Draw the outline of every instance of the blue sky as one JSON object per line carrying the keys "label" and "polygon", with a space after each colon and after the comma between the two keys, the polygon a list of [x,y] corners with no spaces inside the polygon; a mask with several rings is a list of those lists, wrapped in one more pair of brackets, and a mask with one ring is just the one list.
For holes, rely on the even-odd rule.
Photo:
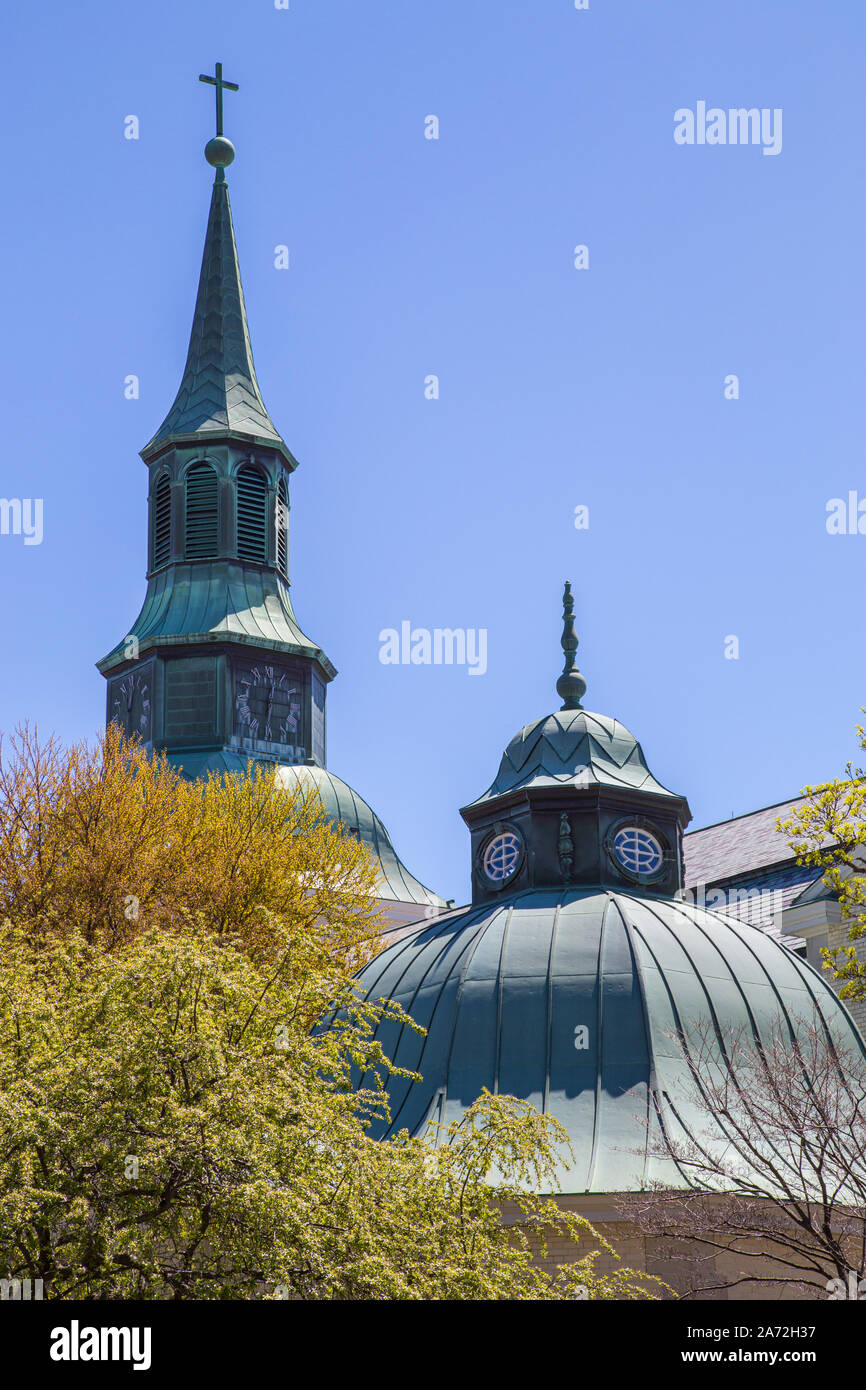
{"label": "blue sky", "polygon": [[[42,545],[0,535],[0,729],[28,717],[67,740],[95,733],[104,718],[104,684],[93,664],[128,631],[144,595],[146,470],[137,454],[171,405],[185,358],[212,177],[201,152],[213,129],[213,93],[196,79],[219,59],[242,90],[226,96],[226,131],[239,151],[229,179],[258,375],[269,413],[302,465],[293,478],[292,595],[299,620],[341,671],[329,694],[329,765],[377,808],[410,870],[448,897],[468,897],[468,835],[456,811],[491,782],[504,744],[521,725],[557,707],[561,581],[573,580],[588,708],[615,715],[635,731],[658,778],[689,797],[697,826],[785,798],[844,769],[866,688],[862,609],[866,536],[827,534],[827,501],[855,490],[865,499],[863,89],[866,6],[798,0],[589,0],[525,0],[294,0],[282,11],[269,0],[202,0],[129,6],[82,0],[74,6],[18,6],[4,19],[3,452],[0,496],[45,499]],[[673,113],[698,104],[783,110],[783,150],[771,158],[756,146],[677,146]],[[416,627],[486,628],[489,669],[381,665],[378,633],[406,619]],[[290,246],[291,269],[273,268],[277,244]],[[589,270],[573,268],[574,245],[589,246]],[[126,115],[139,116],[140,139],[123,139]],[[124,399],[126,375],[140,377],[140,399]],[[724,379],[739,376],[740,399],[725,400]],[[424,399],[427,375],[440,377],[439,400]],[[589,506],[589,530],[574,529],[577,505]],[[739,660],[724,658],[727,636],[739,637]],[[424,139],[429,114],[439,117],[439,140]]]}

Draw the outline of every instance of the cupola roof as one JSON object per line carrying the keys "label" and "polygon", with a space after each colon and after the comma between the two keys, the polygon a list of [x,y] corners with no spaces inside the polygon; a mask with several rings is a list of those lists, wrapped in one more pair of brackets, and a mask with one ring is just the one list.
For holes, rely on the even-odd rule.
{"label": "cupola roof", "polygon": [[587,711],[580,703],[588,685],[576,666],[577,637],[574,628],[574,603],[570,581],[565,583],[563,600],[563,631],[561,643],[565,656],[565,666],[555,688],[563,700],[562,708],[525,726],[510,740],[503,754],[496,778],[487,790],[463,810],[471,810],[522,788],[559,787],[587,788],[594,785],[653,794],[683,801],[654,777],[647,764],[640,744],[624,724],[612,717]]}
{"label": "cupola roof", "polygon": [[679,798],[656,779],[648,767],[640,745],[632,733],[615,718],[579,709],[564,709],[543,717],[524,727],[511,740],[504,751],[496,777],[490,787],[469,806],[478,806],[520,788],[548,786],[586,787],[596,785],[649,792],[666,797]]}

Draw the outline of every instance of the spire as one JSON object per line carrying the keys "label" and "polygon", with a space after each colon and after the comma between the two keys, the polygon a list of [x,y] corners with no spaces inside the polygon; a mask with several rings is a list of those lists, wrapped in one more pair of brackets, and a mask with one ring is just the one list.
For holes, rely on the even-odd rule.
{"label": "spire", "polygon": [[563,671],[556,684],[556,690],[563,700],[562,710],[583,708],[580,702],[587,688],[585,679],[577,668],[575,655],[578,645],[578,640],[574,628],[574,602],[570,582],[566,581],[563,596],[563,630],[561,644],[565,657]]}
{"label": "spire", "polygon": [[221,64],[217,64],[217,78],[201,77],[216,86],[218,134],[205,147],[206,160],[216,168],[196,303],[186,364],[176,398],[165,420],[141,453],[146,461],[163,446],[184,439],[231,435],[256,440],[279,449],[292,469],[297,465],[267,414],[255,373],[227,184],[224,169],[234,160],[234,146],[222,134],[222,89],[237,90],[236,85],[222,80]]}

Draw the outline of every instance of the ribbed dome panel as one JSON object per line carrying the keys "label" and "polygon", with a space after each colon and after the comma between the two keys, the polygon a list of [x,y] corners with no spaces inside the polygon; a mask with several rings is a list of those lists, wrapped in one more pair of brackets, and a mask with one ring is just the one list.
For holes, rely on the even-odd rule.
{"label": "ribbed dome panel", "polygon": [[[793,1037],[817,1018],[841,1050],[863,1050],[857,1028],[827,982],[807,963],[756,928],[675,900],[593,888],[525,892],[502,902],[450,914],[390,946],[360,974],[367,996],[395,998],[427,1031],[425,1038],[389,1022],[379,1031],[383,1049],[399,1063],[423,1074],[420,1084],[395,1078],[389,1085],[393,1122],[376,1133],[421,1132],[429,1120],[457,1119],[484,1090],[519,1096],[559,1120],[569,1133],[576,1162],[559,1172],[564,1192],[637,1191],[654,1179],[684,1183],[672,1164],[650,1153],[660,1113],[672,1132],[706,1135],[711,1116],[685,1104],[680,1083],[690,1074],[676,1035],[681,1032],[692,1047],[698,1030],[747,1029],[750,1036],[767,1039],[779,1028]],[[708,1065],[726,1066],[720,1049]],[[727,1142],[718,1130],[712,1142]]]}

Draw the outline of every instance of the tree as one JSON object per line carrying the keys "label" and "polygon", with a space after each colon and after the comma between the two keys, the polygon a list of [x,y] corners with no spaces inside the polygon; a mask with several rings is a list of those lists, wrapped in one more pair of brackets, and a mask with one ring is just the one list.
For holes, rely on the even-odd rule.
{"label": "tree", "polygon": [[[325,1299],[538,1298],[569,1297],[635,1297],[653,1285],[627,1269],[604,1277],[593,1270],[600,1250],[611,1251],[587,1224],[523,1189],[523,1182],[545,1185],[562,1132],[523,1103],[500,1097],[483,1097],[439,1147],[403,1135],[393,1142],[375,1142],[365,1133],[365,1120],[385,1106],[381,1088],[354,1093],[352,1064],[386,1073],[389,1066],[369,1034],[384,1010],[352,1000],[348,984],[340,993],[341,1022],[311,1034],[299,1001],[291,932],[284,935],[282,957],[260,964],[199,926],[177,933],[149,930],[109,953],[73,933],[58,934],[36,948],[20,929],[6,927],[0,941],[0,1266],[8,1278],[43,1279],[47,1297],[174,1299],[280,1298]],[[532,1250],[550,1231],[593,1238],[597,1251],[571,1266],[549,1274],[533,1262]],[[498,1208],[505,1201],[518,1205],[520,1222],[503,1226]]]}
{"label": "tree", "polygon": [[[845,778],[804,788],[805,804],[794,807],[790,817],[777,819],[777,829],[790,835],[790,843],[800,864],[822,868],[825,885],[838,896],[843,918],[847,919],[849,947],[826,949],[822,952],[825,967],[841,982],[840,997],[851,1000],[866,1000],[866,960],[859,955],[856,943],[866,932],[866,776],[866,772],[848,763]],[[858,724],[857,733],[861,748],[866,747],[866,730]]]}
{"label": "tree", "polygon": [[[43,1280],[46,1298],[153,1299],[610,1298],[650,1296],[658,1284],[630,1270],[597,1273],[598,1258],[614,1252],[590,1225],[534,1193],[551,1184],[556,1151],[566,1138],[559,1125],[514,1098],[485,1096],[435,1143],[403,1134],[383,1144],[368,1137],[368,1122],[387,1107],[384,1080],[394,1070],[372,1035],[382,1016],[403,1017],[396,1005],[367,1003],[358,996],[351,970],[372,948],[374,875],[365,849],[326,823],[317,804],[252,777],[186,785],[168,765],[110,731],[95,749],[43,746],[25,729],[0,761],[0,1011],[0,1276]],[[550,1273],[535,1258],[551,1232],[591,1242],[589,1255]],[[500,1220],[503,1204],[518,1213],[512,1225]],[[329,1028],[312,1027],[325,1011],[335,1019]],[[372,1078],[364,1091],[354,1089],[359,1072]]]}
{"label": "tree", "polygon": [[374,864],[364,845],[325,819],[317,793],[277,785],[262,771],[189,782],[162,755],[152,756],[112,725],[93,747],[82,742],[65,751],[53,738],[44,743],[26,726],[0,745],[0,919],[11,918],[35,941],[72,932],[104,950],[116,950],[150,928],[171,930],[193,921],[222,938],[236,940],[258,959],[281,949],[273,930],[277,922],[293,924],[298,980],[306,973],[322,987],[308,999],[311,1024],[327,1002],[329,987],[372,956],[381,920],[374,910],[376,887]]}
{"label": "tree", "polygon": [[[688,1065],[677,1094],[666,1097],[664,1136],[654,1145],[657,1158],[674,1161],[686,1185],[679,1189],[657,1183],[651,1191],[622,1201],[621,1206],[646,1234],[671,1243],[672,1257],[691,1264],[691,1294],[750,1284],[785,1286],[790,1293],[827,1294],[828,1281],[866,1278],[866,1055],[835,1043],[820,1016],[801,1028],[795,1040],[780,1027],[759,1044],[749,1029],[719,1033],[711,1023],[697,1024],[688,1036],[677,1037]],[[696,1116],[703,1116],[700,1130],[689,1129]],[[715,1267],[720,1254],[728,1274]]]}

